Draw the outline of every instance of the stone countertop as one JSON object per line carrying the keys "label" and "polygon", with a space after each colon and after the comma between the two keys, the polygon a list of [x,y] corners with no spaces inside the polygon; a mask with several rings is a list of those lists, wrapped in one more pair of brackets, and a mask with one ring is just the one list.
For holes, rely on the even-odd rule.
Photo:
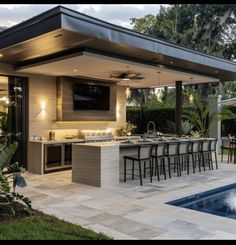
{"label": "stone countertop", "polygon": [[119,146],[120,148],[131,147],[137,146],[141,144],[152,144],[165,143],[185,141],[192,141],[197,139],[185,138],[181,138],[183,139],[175,139],[157,140],[153,140],[155,141],[149,140],[144,140],[146,141],[140,140],[128,142],[126,141],[121,141],[103,142],[94,142],[86,143],[80,144],[82,143],[74,144],[77,145],[87,146],[98,147],[104,147]]}
{"label": "stone countertop", "polygon": [[[85,140],[83,139],[68,139],[51,141],[45,140],[44,141],[38,140],[30,140],[29,143],[33,143],[50,144],[60,144],[73,143],[77,145],[89,146],[100,147],[117,146],[117,145],[121,147],[121,148],[126,147],[132,147],[137,146],[141,144],[153,144],[169,142],[190,141],[196,140],[200,140],[200,137],[199,139],[189,138],[184,138],[178,139],[168,138],[164,140],[146,140],[144,141],[140,139],[141,140],[132,140],[132,138],[131,137],[131,142],[129,142],[124,139],[124,141],[118,140],[120,141],[101,142],[91,142],[85,143]],[[212,138],[207,138],[210,139]]]}
{"label": "stone countertop", "polygon": [[65,139],[63,140],[56,140],[52,141],[46,140],[40,141],[42,140],[29,140],[29,143],[34,143],[49,144],[58,144],[73,143],[82,143],[86,141],[83,139]]}

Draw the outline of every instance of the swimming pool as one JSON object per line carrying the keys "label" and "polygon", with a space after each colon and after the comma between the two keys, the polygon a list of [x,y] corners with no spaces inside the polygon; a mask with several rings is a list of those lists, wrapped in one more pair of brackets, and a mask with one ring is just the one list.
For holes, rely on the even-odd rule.
{"label": "swimming pool", "polygon": [[234,219],[236,219],[236,183],[208,191],[193,195],[183,198],[166,203],[172,205],[190,209],[199,211],[212,214],[229,218]]}

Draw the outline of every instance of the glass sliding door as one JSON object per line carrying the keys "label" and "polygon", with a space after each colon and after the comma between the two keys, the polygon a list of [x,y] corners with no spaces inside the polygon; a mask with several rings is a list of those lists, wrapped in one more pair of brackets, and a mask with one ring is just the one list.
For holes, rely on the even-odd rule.
{"label": "glass sliding door", "polygon": [[5,113],[6,119],[5,122],[1,122],[2,127],[5,123],[5,127],[1,128],[1,135],[3,138],[4,134],[7,138],[9,143],[16,141],[18,142],[19,146],[17,151],[13,158],[13,162],[19,162],[21,166],[28,167],[26,166],[27,160],[26,154],[27,142],[27,129],[28,115],[27,111],[28,87],[28,79],[23,77],[16,77],[10,76],[8,77],[4,76],[0,76],[0,92],[2,92],[0,95],[0,99],[2,105],[1,109],[1,113]]}

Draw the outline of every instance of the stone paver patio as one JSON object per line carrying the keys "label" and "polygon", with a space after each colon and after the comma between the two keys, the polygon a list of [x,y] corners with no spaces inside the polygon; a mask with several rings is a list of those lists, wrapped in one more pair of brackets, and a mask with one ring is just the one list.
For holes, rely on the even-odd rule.
{"label": "stone paver patio", "polygon": [[96,231],[105,233],[116,239],[236,239],[236,220],[221,217],[192,210],[177,207],[165,204],[166,202],[236,182],[236,165],[232,164],[219,164],[219,170],[209,171],[188,175],[184,174],[181,178],[174,177],[171,179],[163,180],[159,182],[154,178],[153,183],[148,183],[148,177],[143,187],[139,186],[139,181],[130,181],[108,189],[101,189],[71,182],[71,171],[67,171],[62,173],[55,173],[42,176],[34,175],[26,173],[28,188],[19,191],[32,199],[31,200],[34,208],[68,221]]}

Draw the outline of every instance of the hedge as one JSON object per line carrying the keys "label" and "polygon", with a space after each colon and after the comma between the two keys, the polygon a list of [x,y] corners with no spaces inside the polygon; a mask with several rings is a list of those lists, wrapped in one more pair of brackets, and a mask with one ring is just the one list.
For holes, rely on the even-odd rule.
{"label": "hedge", "polygon": [[175,121],[175,108],[170,108],[152,109],[148,109],[144,108],[142,111],[140,108],[135,108],[127,107],[127,120],[137,126],[137,128],[132,132],[138,134],[143,133],[147,131],[147,125],[149,121],[154,121],[154,122],[156,126],[156,130],[163,133],[173,133],[174,129],[173,125]]}
{"label": "hedge", "polygon": [[[236,136],[236,119],[230,119],[232,120],[228,120],[222,121],[221,127],[222,135],[222,136],[226,136],[231,135]],[[228,110],[229,108],[235,115],[236,113],[236,107],[234,106],[228,106]]]}
{"label": "hedge", "polygon": [[[147,125],[149,121],[154,121],[156,126],[156,130],[163,133],[174,133],[174,130],[173,125],[175,121],[175,108],[170,108],[150,109],[144,108],[142,113],[140,108],[127,107],[127,120],[137,126],[137,128],[132,132],[139,134],[143,133],[147,131]],[[222,121],[222,136],[232,135],[236,136],[236,119],[230,119],[232,120],[228,120]],[[228,106],[228,107],[232,112],[236,114],[236,107],[234,106]]]}

